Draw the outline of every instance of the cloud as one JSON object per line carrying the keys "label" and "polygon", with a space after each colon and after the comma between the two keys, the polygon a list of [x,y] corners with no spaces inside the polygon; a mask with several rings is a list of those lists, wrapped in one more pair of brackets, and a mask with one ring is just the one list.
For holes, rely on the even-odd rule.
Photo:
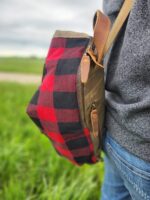
{"label": "cloud", "polygon": [[0,41],[1,45],[0,50],[0,54],[8,54],[6,53],[15,54],[41,54],[43,49],[43,55],[44,55],[49,45],[51,38],[53,34],[56,29],[65,30],[70,30],[74,31],[85,32],[92,35],[92,21],[94,13],[97,9],[101,9],[102,5],[102,0],[95,1],[79,0],[74,1],[72,0],[31,0],[0,0],[0,11],[1,15],[0,26]]}

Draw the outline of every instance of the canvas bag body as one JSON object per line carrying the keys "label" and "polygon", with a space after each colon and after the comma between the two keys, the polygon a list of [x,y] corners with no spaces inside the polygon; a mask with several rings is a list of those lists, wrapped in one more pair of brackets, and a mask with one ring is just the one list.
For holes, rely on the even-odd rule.
{"label": "canvas bag body", "polygon": [[87,82],[82,84],[81,79],[81,67],[79,67],[78,74],[77,73],[78,79],[77,86],[77,90],[79,105],[82,122],[84,128],[88,128],[88,131],[94,147],[94,154],[96,157],[97,161],[101,160],[101,146],[103,129],[103,125],[105,109],[105,103],[104,82],[104,69],[97,66],[91,59],[90,64],[90,68]]}
{"label": "canvas bag body", "polygon": [[91,111],[94,110],[93,103],[96,108],[98,116],[102,116],[99,119],[99,126],[102,127],[104,111],[104,73],[103,69],[96,65],[89,56],[89,72],[86,84],[82,82],[81,78],[82,68],[83,62],[81,62],[83,58],[93,41],[93,38],[87,34],[67,31],[56,31],[51,42],[47,57],[46,57],[42,80],[41,84],[28,105],[27,112],[30,117],[45,135],[49,137],[57,152],[61,155],[68,158],[72,163],[79,165],[86,163],[92,164],[100,160],[100,128],[96,137],[92,134]]}
{"label": "canvas bag body", "polygon": [[[89,77],[86,84],[81,83],[81,60],[88,46],[92,39],[91,37],[85,34],[67,31],[56,31],[51,42],[47,57],[46,57],[42,80],[41,84],[33,96],[27,108],[27,112],[30,117],[39,128],[42,133],[43,133],[51,140],[54,147],[59,154],[69,159],[73,163],[79,165],[86,163],[92,164],[98,161],[100,156],[99,147],[99,138],[94,138],[90,131],[91,129],[90,113],[92,104],[96,100],[99,108],[103,110],[98,102],[99,100],[100,92],[99,88],[104,87],[103,78],[103,70],[96,68],[94,62],[90,63]],[[101,88],[102,94],[101,99],[104,103],[104,90]],[[103,116],[103,111],[99,112]]]}
{"label": "canvas bag body", "polygon": [[82,33],[67,31],[56,31],[52,39],[51,43],[45,62],[42,79],[41,83],[28,105],[26,110],[28,115],[39,128],[42,133],[43,133],[51,140],[52,144],[59,155],[64,156],[74,164],[79,166],[85,164],[93,164],[101,160],[101,144],[103,125],[105,107],[104,94],[104,70],[102,64],[102,60],[105,47],[110,45],[105,45],[109,38],[109,34],[110,22],[107,16],[98,11],[95,16],[94,21],[94,36],[92,37],[86,34]]}

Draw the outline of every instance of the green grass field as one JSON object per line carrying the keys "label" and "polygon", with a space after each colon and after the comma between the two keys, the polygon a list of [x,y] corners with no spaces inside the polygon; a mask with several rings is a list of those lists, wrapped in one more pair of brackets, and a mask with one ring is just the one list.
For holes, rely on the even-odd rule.
{"label": "green grass field", "polygon": [[[52,147],[51,142],[42,134],[39,131],[25,113],[26,107],[36,88],[34,85],[27,85],[25,86],[13,83],[4,83],[0,82],[0,89],[1,93],[0,98],[0,141],[0,200],[98,200],[100,193],[100,186],[103,179],[103,164],[99,163],[91,166],[85,165],[81,168],[72,165],[69,161],[59,156]],[[26,60],[23,65],[25,65]]]}
{"label": "green grass field", "polygon": [[11,72],[28,73],[41,74],[43,69],[44,60],[43,58],[29,57],[0,57],[0,71],[7,72]]}

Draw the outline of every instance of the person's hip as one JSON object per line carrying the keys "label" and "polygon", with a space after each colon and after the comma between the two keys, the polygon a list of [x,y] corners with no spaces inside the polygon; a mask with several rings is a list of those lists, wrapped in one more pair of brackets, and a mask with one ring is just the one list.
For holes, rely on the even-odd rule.
{"label": "person's hip", "polygon": [[118,171],[121,175],[132,187],[142,199],[150,200],[150,163],[143,160],[132,154],[127,150],[120,145],[112,138],[110,133],[106,130],[104,133],[103,140],[103,150],[109,159],[113,162],[116,167]]}

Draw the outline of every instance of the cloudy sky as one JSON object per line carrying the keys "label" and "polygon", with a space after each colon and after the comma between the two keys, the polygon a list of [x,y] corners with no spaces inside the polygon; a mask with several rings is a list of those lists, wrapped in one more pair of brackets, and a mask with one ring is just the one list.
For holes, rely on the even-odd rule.
{"label": "cloudy sky", "polygon": [[0,55],[38,55],[42,56],[46,54],[50,43],[51,38],[53,34],[56,29],[65,30],[70,30],[74,31],[85,32],[92,35],[92,19],[94,14],[97,9],[102,9],[102,0],[95,0],[91,1],[83,0],[0,0]]}

